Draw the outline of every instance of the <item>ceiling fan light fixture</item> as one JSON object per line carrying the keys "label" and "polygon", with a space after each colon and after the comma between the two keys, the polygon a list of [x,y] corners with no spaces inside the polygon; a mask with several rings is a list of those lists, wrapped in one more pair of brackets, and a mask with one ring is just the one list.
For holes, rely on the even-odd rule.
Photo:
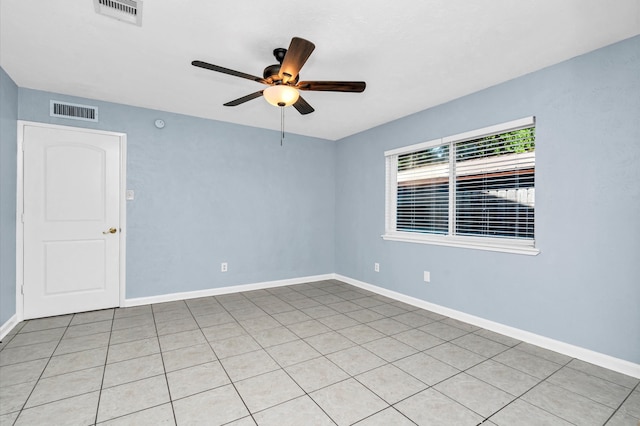
{"label": "ceiling fan light fixture", "polygon": [[281,107],[290,106],[294,104],[298,100],[299,96],[298,90],[291,86],[285,85],[275,85],[267,88],[263,91],[263,95],[266,100],[272,105]]}

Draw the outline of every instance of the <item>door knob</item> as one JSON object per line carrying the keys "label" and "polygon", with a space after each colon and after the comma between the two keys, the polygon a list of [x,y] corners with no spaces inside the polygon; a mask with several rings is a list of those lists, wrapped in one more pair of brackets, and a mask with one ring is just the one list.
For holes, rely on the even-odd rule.
{"label": "door knob", "polygon": [[117,229],[112,227],[112,228],[109,229],[109,230],[101,232],[104,234],[115,234],[117,231]]}

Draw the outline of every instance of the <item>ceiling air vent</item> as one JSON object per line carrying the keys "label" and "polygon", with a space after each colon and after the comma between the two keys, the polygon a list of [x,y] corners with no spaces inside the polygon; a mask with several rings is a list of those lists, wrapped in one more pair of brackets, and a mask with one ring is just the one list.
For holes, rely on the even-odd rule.
{"label": "ceiling air vent", "polygon": [[54,117],[79,120],[98,122],[98,107],[69,103],[52,100],[50,102],[50,116]]}
{"label": "ceiling air vent", "polygon": [[94,0],[95,11],[99,14],[105,15],[122,21],[141,26],[142,14],[142,0]]}

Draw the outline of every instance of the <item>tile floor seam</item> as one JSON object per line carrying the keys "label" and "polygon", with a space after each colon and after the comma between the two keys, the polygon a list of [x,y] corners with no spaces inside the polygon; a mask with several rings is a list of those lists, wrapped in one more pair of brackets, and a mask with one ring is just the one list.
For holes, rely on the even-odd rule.
{"label": "tile floor seam", "polygon": [[[257,423],[246,402],[238,390],[227,369],[224,365],[221,360],[218,356],[213,347],[211,342],[209,342],[201,328],[198,323],[198,329],[202,335],[205,341],[210,348],[213,352],[221,367],[227,377],[227,379],[240,399],[246,410],[256,425]],[[174,422],[178,425],[177,415],[176,415],[173,403],[171,400],[172,409],[174,417]],[[201,393],[207,392],[213,389],[210,389],[199,392]],[[227,423],[239,420],[240,419],[234,419]],[[229,313],[229,312],[223,305],[222,307]],[[217,386],[220,387],[225,386],[228,384]],[[184,396],[187,398],[194,395]],[[190,307],[189,310],[191,312]]]}
{"label": "tile floor seam", "polygon": [[[49,357],[36,381],[35,379],[34,385],[21,407],[17,416],[15,422],[17,422],[17,420],[25,409],[27,403],[33,394],[41,379],[52,358],[54,354],[61,342],[64,335],[64,331],[63,334],[59,339],[57,344],[52,353]],[[17,332],[16,335],[17,337]],[[41,404],[44,405],[46,404]],[[33,407],[28,407],[31,408]]]}
{"label": "tile floor seam", "polygon": [[[159,349],[160,349],[160,356],[163,368],[164,374],[165,383],[166,385],[169,398],[169,403],[171,407],[172,414],[174,422],[176,425],[178,424],[175,412],[173,401],[171,394],[171,390],[169,384],[166,367],[164,360],[164,357],[160,342],[160,336],[158,335],[157,324],[155,320],[155,314],[152,307],[151,312],[154,321],[154,325],[156,329],[156,337]],[[193,318],[193,315],[189,309],[189,311]],[[198,327],[199,331],[201,329]]]}
{"label": "tile floor seam", "polygon": [[107,344],[107,349],[105,355],[105,359],[103,367],[103,371],[98,396],[98,400],[96,405],[94,421],[93,423],[94,425],[98,423],[98,418],[100,405],[102,394],[103,386],[106,373],[108,356],[109,356],[109,352],[112,332],[113,332],[113,326],[115,315],[115,309],[114,309],[111,321],[111,327],[109,337]]}

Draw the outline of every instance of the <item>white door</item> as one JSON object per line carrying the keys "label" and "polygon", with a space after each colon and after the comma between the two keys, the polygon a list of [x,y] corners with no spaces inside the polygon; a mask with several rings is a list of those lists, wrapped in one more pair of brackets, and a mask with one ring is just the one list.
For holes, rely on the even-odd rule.
{"label": "white door", "polygon": [[24,258],[23,285],[24,319],[72,313],[119,306],[119,239],[120,138],[116,135],[87,132],[81,129],[73,130],[25,125],[24,129],[23,146]]}

